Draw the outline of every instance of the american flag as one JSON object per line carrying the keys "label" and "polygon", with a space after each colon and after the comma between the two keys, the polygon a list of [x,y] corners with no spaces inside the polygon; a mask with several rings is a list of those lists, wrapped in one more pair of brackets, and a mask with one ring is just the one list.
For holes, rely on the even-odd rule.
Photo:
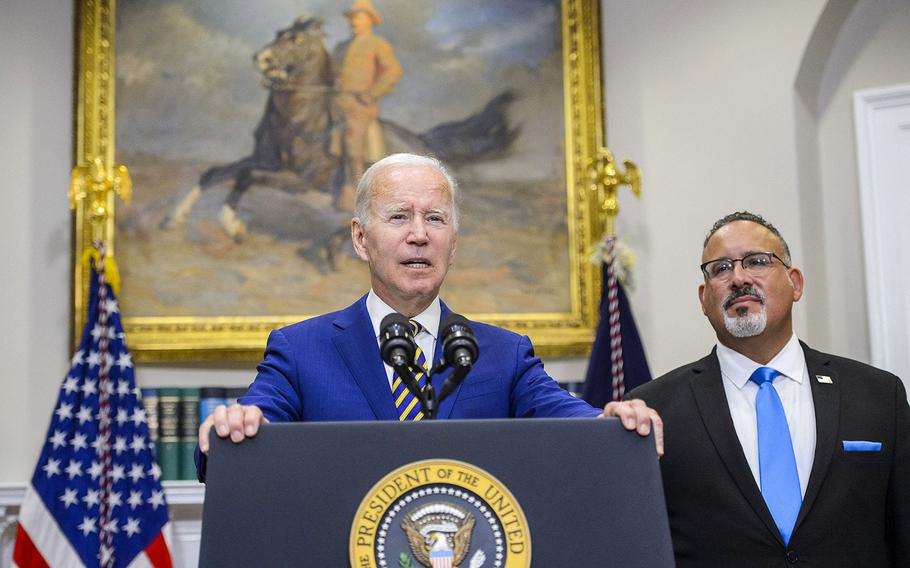
{"label": "american flag", "polygon": [[22,568],[36,566],[95,566],[106,567],[139,566],[168,567],[172,565],[163,530],[168,520],[168,510],[160,480],[161,472],[155,460],[145,412],[135,385],[133,364],[125,342],[117,301],[104,276],[104,254],[102,249],[98,270],[92,273],[88,317],[79,350],[73,355],[71,369],[63,382],[41,454],[21,507],[13,557],[14,565]]}

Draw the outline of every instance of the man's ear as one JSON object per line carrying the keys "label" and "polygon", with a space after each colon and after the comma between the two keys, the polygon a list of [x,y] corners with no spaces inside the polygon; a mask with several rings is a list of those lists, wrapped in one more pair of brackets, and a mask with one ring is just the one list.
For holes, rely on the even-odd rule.
{"label": "man's ear", "polygon": [[352,241],[355,251],[359,258],[369,263],[369,253],[366,244],[366,237],[364,228],[359,218],[358,217],[354,217],[351,222],[351,235]]}
{"label": "man's ear", "polygon": [[788,269],[788,275],[793,291],[793,301],[798,302],[803,294],[805,281],[804,280],[804,276],[800,270],[796,267]]}
{"label": "man's ear", "polygon": [[457,247],[457,232],[453,237],[452,246],[449,257],[449,266],[452,266],[454,263],[455,255]]}
{"label": "man's ear", "polygon": [[708,314],[707,307],[705,301],[705,297],[706,285],[705,283],[701,283],[698,287],[698,293],[699,301],[701,305],[704,316]]}

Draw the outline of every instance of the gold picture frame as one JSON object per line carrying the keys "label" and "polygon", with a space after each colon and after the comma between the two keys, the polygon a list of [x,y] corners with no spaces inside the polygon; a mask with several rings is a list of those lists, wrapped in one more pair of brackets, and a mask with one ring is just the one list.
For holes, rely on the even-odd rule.
{"label": "gold picture frame", "polygon": [[[563,75],[564,153],[566,192],[566,219],[568,251],[568,310],[528,313],[465,313],[467,317],[504,327],[531,337],[539,355],[555,357],[585,354],[589,351],[597,323],[600,294],[600,268],[589,261],[591,246],[599,238],[602,228],[596,191],[591,191],[588,171],[603,143],[603,101],[601,88],[599,2],[583,0],[562,0],[560,7]],[[77,49],[75,163],[84,170],[93,164],[102,176],[115,177],[120,166],[115,161],[115,120],[116,0],[84,0],[77,3]],[[136,361],[259,360],[269,331],[316,314],[187,316],[130,316],[127,312],[122,319],[127,339]],[[90,270],[82,262],[84,250],[92,246],[93,234],[90,220],[95,212],[86,200],[74,203],[73,341],[78,341],[84,322]],[[115,195],[108,191],[104,230],[109,254],[116,255]]]}

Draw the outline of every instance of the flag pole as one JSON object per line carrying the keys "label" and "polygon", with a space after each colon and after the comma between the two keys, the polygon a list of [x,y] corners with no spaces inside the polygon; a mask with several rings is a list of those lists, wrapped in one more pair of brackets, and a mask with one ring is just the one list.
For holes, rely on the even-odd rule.
{"label": "flag pole", "polygon": [[[73,167],[68,195],[72,209],[76,209],[81,201],[88,205],[84,207],[86,219],[90,225],[93,242],[108,242],[112,229],[108,223],[113,221],[111,214],[112,206],[112,193],[129,203],[132,195],[132,185],[130,176],[126,167],[122,165],[107,167],[99,156],[89,163]],[[109,250],[108,257],[114,256]]]}
{"label": "flag pole", "polygon": [[627,159],[623,161],[624,171],[620,170],[611,150],[606,147],[600,147],[595,158],[589,163],[588,170],[589,190],[594,192],[596,201],[601,205],[596,215],[597,224],[602,228],[602,235],[615,236],[615,220],[619,212],[617,195],[619,187],[627,185],[635,197],[640,199],[641,191],[641,171],[633,161]]}
{"label": "flag pole", "polygon": [[[100,361],[98,372],[98,437],[97,454],[101,467],[99,486],[98,530],[100,545],[99,565],[105,568],[112,565],[114,558],[111,497],[113,489],[110,424],[111,426],[109,395],[112,391],[109,384],[109,370],[112,365],[109,350],[110,330],[107,292],[109,284],[117,293],[119,277],[113,257],[107,246],[108,238],[113,231],[111,214],[114,195],[118,195],[126,202],[130,201],[132,193],[131,179],[125,166],[107,166],[100,156],[88,163],[73,167],[68,195],[71,209],[76,210],[81,201],[89,227],[94,250],[87,248],[82,260],[90,269],[93,263],[98,275],[98,316],[97,327],[99,335],[98,350]],[[92,306],[90,300],[85,307]]]}
{"label": "flag pole", "polygon": [[[617,194],[620,186],[628,186],[635,197],[641,197],[641,172],[635,163],[630,160],[623,160],[624,171],[620,169],[611,151],[601,146],[587,168],[588,186],[599,206],[593,217],[597,227],[603,230],[597,246],[603,253],[601,270],[602,282],[600,320],[593,345],[583,390],[585,400],[597,407],[611,401],[622,400],[628,385],[631,389],[650,377],[640,339],[617,276],[618,260],[615,221],[619,211]],[[627,378],[626,359],[630,359],[631,376]],[[624,354],[624,342],[632,344],[625,346],[629,353]]]}

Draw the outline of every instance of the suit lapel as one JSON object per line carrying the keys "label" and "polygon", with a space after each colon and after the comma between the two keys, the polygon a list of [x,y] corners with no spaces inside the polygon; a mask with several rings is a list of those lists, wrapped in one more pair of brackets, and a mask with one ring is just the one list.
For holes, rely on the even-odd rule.
{"label": "suit lapel", "polygon": [[780,534],[760,492],[744,454],[731,417],[715,348],[710,355],[697,363],[692,369],[693,375],[690,384],[699,413],[718,454],[742,494],[773,535],[783,544]]}
{"label": "suit lapel", "polygon": [[366,295],[359,301],[339,313],[333,324],[338,332],[332,339],[333,343],[368,402],[377,419],[384,420],[394,420],[398,417],[376,339],[366,306]]}
{"label": "suit lapel", "polygon": [[[818,494],[828,470],[836,448],[839,425],[839,407],[840,395],[839,378],[835,369],[831,367],[830,357],[811,349],[800,341],[805,356],[815,411],[816,435],[816,445],[813,464],[802,505],[797,520],[794,533],[809,512]],[[825,376],[831,378],[831,383],[820,383],[816,376]]]}

